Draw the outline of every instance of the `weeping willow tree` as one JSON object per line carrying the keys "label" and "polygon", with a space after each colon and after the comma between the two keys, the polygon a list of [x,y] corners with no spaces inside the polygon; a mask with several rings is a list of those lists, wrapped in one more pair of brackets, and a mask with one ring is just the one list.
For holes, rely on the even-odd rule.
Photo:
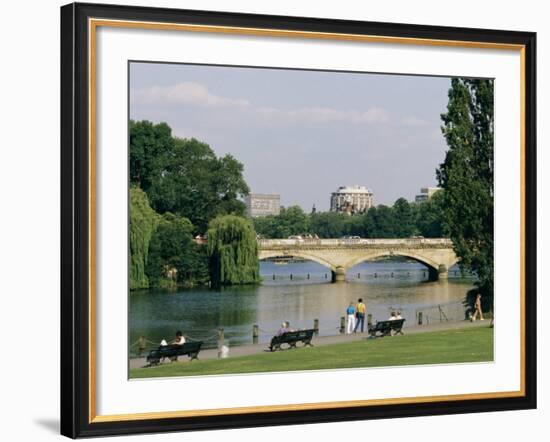
{"label": "weeping willow tree", "polygon": [[209,223],[208,236],[208,249],[210,276],[212,285],[217,286],[224,285],[256,283],[260,281],[259,269],[258,248],[255,231],[250,221],[244,218],[233,215],[223,215],[215,218]]}
{"label": "weeping willow tree", "polygon": [[138,187],[132,186],[130,189],[130,267],[129,271],[130,287],[131,290],[144,288],[149,288],[149,282],[146,273],[146,268],[150,242],[153,234],[157,227],[160,217],[150,206],[147,196],[144,191]]}

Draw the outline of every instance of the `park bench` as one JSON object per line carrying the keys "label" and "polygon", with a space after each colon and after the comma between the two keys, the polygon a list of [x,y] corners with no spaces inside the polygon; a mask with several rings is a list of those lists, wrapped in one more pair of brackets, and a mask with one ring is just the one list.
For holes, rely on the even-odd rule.
{"label": "park bench", "polygon": [[195,342],[189,342],[182,345],[173,345],[161,346],[157,349],[150,351],[147,357],[147,362],[151,365],[158,365],[161,359],[168,358],[172,361],[176,361],[179,356],[188,355],[191,360],[198,359],[198,355],[203,341],[197,341]]}
{"label": "park bench", "polygon": [[296,343],[301,342],[306,346],[313,346],[311,343],[315,329],[309,329],[305,330],[293,331],[287,332],[279,336],[274,336],[271,341],[269,348],[271,352],[281,349],[281,344],[288,344],[290,348],[296,348]]}
{"label": "park bench", "polygon": [[405,319],[397,319],[393,320],[378,321],[374,326],[369,326],[368,332],[371,337],[376,337],[379,332],[381,337],[391,335],[393,331],[395,334],[403,334],[402,330]]}

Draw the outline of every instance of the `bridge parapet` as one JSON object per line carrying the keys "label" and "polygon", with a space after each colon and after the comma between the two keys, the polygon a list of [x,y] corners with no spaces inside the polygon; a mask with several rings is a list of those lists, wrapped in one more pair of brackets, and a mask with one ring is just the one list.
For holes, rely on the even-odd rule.
{"label": "bridge parapet", "polygon": [[390,247],[407,248],[453,248],[453,244],[451,240],[447,238],[401,238],[373,239],[369,238],[361,239],[317,239],[306,238],[302,239],[262,239],[258,240],[261,249],[265,249],[283,247],[320,247],[324,248],[337,247],[343,247],[347,248],[352,247],[386,248]]}

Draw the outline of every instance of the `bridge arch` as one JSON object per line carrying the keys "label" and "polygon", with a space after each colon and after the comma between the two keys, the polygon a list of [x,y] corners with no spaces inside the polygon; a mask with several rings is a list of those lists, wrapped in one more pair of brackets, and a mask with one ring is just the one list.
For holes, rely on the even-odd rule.
{"label": "bridge arch", "polygon": [[429,268],[438,269],[440,264],[425,256],[423,256],[417,253],[413,253],[406,251],[386,251],[382,250],[377,252],[372,251],[366,252],[364,255],[356,257],[348,263],[347,267],[351,268],[363,262],[368,261],[373,261],[382,258],[390,257],[395,256],[407,258],[412,259],[428,267]]}
{"label": "bridge arch", "polygon": [[452,260],[452,262],[443,262],[436,261],[430,257],[418,252],[415,250],[379,250],[375,251],[373,250],[356,257],[347,263],[346,268],[348,270],[357,265],[363,262],[376,260],[380,258],[395,256],[411,259],[424,265],[427,267],[430,275],[430,279],[435,280],[442,276],[446,276],[450,267],[457,263],[456,259]]}
{"label": "bridge arch", "polygon": [[336,271],[336,266],[331,263],[323,258],[314,254],[310,253],[306,251],[292,251],[292,253],[277,251],[260,251],[259,256],[259,260],[265,260],[270,258],[283,257],[294,257],[303,259],[315,262],[327,268],[332,271]]}

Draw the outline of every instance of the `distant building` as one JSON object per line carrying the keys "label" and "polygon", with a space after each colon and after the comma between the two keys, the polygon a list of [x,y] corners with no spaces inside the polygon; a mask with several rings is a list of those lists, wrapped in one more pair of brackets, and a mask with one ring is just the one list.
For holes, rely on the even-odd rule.
{"label": "distant building", "polygon": [[262,194],[254,193],[246,196],[245,201],[247,212],[248,215],[252,217],[258,217],[270,215],[279,215],[280,211],[280,194]]}
{"label": "distant building", "polygon": [[421,188],[420,190],[420,194],[415,195],[415,202],[420,203],[418,202],[423,202],[428,200],[438,191],[442,189],[439,187],[427,187],[425,188]]}
{"label": "distant building", "polygon": [[373,194],[371,190],[364,186],[357,186],[340,186],[336,191],[331,194],[330,209],[331,211],[352,214],[363,213],[373,206]]}

